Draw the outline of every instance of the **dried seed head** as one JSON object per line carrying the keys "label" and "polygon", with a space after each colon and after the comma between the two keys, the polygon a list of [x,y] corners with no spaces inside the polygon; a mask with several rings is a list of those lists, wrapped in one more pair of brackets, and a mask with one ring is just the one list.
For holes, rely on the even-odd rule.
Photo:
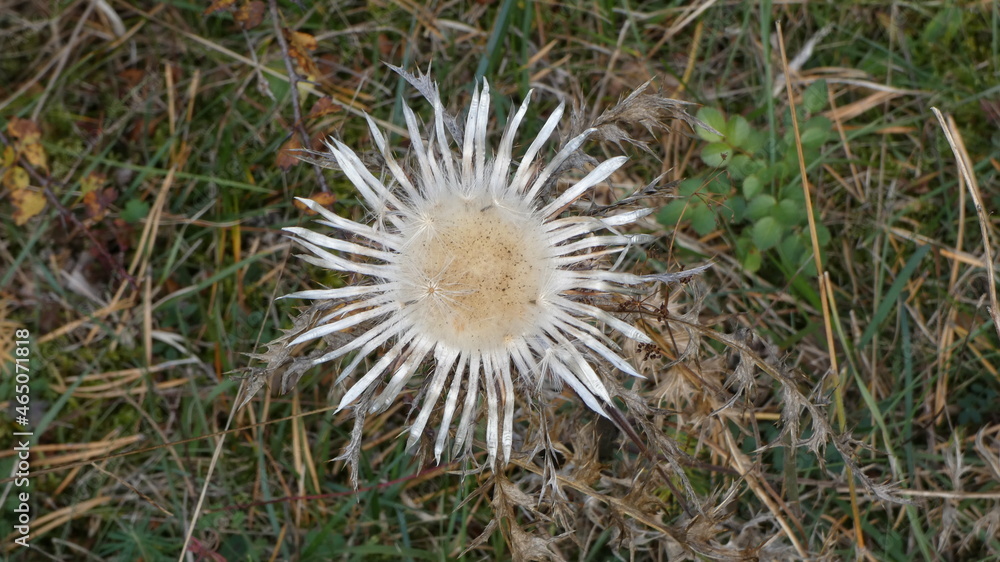
{"label": "dried seed head", "polygon": [[400,234],[406,240],[398,258],[401,269],[414,273],[399,289],[397,299],[402,303],[411,303],[420,310],[415,313],[415,322],[421,332],[438,341],[446,341],[467,352],[475,351],[501,352],[509,339],[534,335],[539,333],[540,299],[555,269],[542,221],[519,200],[496,202],[489,198],[454,197],[435,202],[416,212],[423,219],[406,226]]}
{"label": "dried seed head", "polygon": [[[648,335],[599,308],[578,299],[578,294],[617,290],[654,281],[676,281],[700,271],[644,276],[609,270],[603,256],[623,252],[629,245],[649,237],[616,233],[616,229],[649,214],[649,209],[627,211],[600,217],[561,215],[592,188],[613,174],[627,159],[621,156],[601,163],[550,202],[539,196],[595,130],[591,129],[569,140],[543,168],[535,163],[561,117],[562,105],[551,115],[526,150],[515,170],[511,168],[514,135],[527,110],[527,99],[511,117],[495,155],[486,144],[489,109],[488,85],[473,95],[463,135],[445,111],[432,82],[403,74],[434,106],[434,141],[426,142],[413,111],[403,106],[416,166],[409,173],[400,163],[371,119],[368,127],[391,175],[389,186],[372,174],[350,148],[332,139],[325,160],[334,160],[377,218],[371,226],[345,219],[308,200],[301,201],[324,218],[319,222],[349,236],[322,235],[299,227],[286,228],[309,253],[302,258],[319,266],[366,276],[370,284],[298,292],[287,297],[340,301],[318,325],[292,337],[289,346],[365,325],[371,326],[348,342],[314,360],[318,364],[356,352],[353,360],[342,369],[338,380],[344,380],[386,343],[390,346],[345,393],[340,404],[374,412],[386,408],[432,355],[434,368],[423,380],[422,404],[410,430],[409,446],[420,440],[440,397],[445,396],[434,452],[439,460],[457,417],[453,454],[468,453],[481,403],[486,404],[488,467],[501,455],[505,463],[511,455],[517,380],[537,384],[560,381],[568,385],[600,416],[613,407],[608,390],[590,362],[596,355],[627,374],[641,376],[617,351],[618,346],[592,322],[598,321],[637,342],[651,343]],[[347,454],[356,463],[361,432],[356,430]],[[444,131],[449,131],[462,154],[454,155]]]}

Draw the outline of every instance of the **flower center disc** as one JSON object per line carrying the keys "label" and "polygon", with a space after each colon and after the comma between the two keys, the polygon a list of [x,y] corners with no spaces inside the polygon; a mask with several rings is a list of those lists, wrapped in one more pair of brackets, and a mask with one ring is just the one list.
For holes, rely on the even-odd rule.
{"label": "flower center disc", "polygon": [[415,283],[404,290],[403,301],[420,307],[414,316],[418,329],[434,339],[451,344],[464,350],[490,350],[502,348],[508,337],[521,336],[533,330],[536,324],[539,294],[551,268],[546,238],[540,221],[517,201],[495,203],[492,199],[456,197],[430,207],[424,220],[411,232],[402,232],[410,240],[400,259],[416,276]]}

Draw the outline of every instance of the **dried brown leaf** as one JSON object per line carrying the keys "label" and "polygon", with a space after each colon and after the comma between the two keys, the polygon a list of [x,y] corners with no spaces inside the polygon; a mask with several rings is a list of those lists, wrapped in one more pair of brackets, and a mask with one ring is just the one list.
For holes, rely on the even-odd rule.
{"label": "dried brown leaf", "polygon": [[302,145],[297,136],[294,136],[284,143],[278,151],[275,162],[275,165],[285,171],[289,170],[293,166],[297,164],[302,159],[297,156],[296,151],[302,149]]}
{"label": "dried brown leaf", "polygon": [[333,102],[331,96],[324,96],[314,103],[308,114],[308,118],[315,118],[342,111],[343,107],[339,104]]}
{"label": "dried brown leaf", "polygon": [[[318,203],[323,207],[330,208],[337,200],[335,194],[328,192],[317,192],[306,197]],[[310,216],[318,214],[314,211],[313,211],[307,207],[297,199],[292,202],[295,208]]]}
{"label": "dried brown leaf", "polygon": [[529,533],[516,523],[516,519],[511,519],[510,524],[508,541],[513,555],[514,560],[533,561],[564,561],[565,559],[550,547],[558,538]]}
{"label": "dried brown leaf", "polygon": [[290,46],[305,52],[314,52],[318,47],[318,43],[315,37],[308,33],[291,30],[286,30],[286,37],[289,40]]}
{"label": "dried brown leaf", "polygon": [[657,93],[646,93],[651,81],[647,81],[615,106],[604,111],[590,126],[596,129],[595,138],[612,143],[622,149],[622,143],[626,142],[651,153],[646,142],[633,138],[630,131],[638,126],[646,129],[651,136],[658,130],[669,130],[669,122],[680,119],[693,127],[701,127],[716,133],[712,128],[687,112],[686,108],[691,103],[669,98]]}
{"label": "dried brown leaf", "polygon": [[317,65],[310,54],[317,49],[318,45],[317,41],[313,35],[307,33],[291,30],[284,28],[283,32],[288,43],[288,50],[289,54],[295,61],[298,71],[309,79],[315,79],[320,75]]}
{"label": "dried brown leaf", "polygon": [[113,187],[109,187],[102,190],[93,190],[89,191],[84,195],[83,200],[87,216],[97,222],[101,221],[106,215],[111,204],[117,199],[118,193]]}
{"label": "dried brown leaf", "polygon": [[1000,440],[995,440],[992,450],[985,442],[985,436],[986,428],[984,427],[977,432],[974,441],[974,447],[989,469],[994,480],[1000,483]]}
{"label": "dried brown leaf", "polygon": [[143,69],[137,68],[127,68],[118,73],[118,77],[122,80],[127,88],[131,89],[139,86],[146,77],[146,73]]}
{"label": "dried brown leaf", "polygon": [[227,10],[231,9],[234,4],[235,4],[235,0],[214,0],[209,6],[203,13],[203,17],[220,11]]}
{"label": "dried brown leaf", "polygon": [[266,8],[264,2],[257,0],[243,1],[233,14],[234,19],[241,24],[241,27],[245,30],[253,29],[261,24]]}
{"label": "dried brown leaf", "polygon": [[31,144],[37,142],[41,137],[41,133],[38,125],[31,120],[14,117],[8,123],[8,133],[23,144]]}

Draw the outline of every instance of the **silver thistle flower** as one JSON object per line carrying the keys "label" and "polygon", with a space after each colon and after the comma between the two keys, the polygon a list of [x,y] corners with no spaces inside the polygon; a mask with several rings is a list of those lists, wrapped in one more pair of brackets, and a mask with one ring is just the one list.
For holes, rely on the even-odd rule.
{"label": "silver thistle flower", "polygon": [[[338,407],[359,406],[358,424],[363,423],[364,414],[385,410],[431,356],[435,367],[423,381],[422,403],[409,431],[408,448],[418,443],[439,400],[444,396],[440,427],[433,445],[439,463],[454,421],[458,420],[451,452],[455,457],[469,452],[481,402],[485,402],[487,466],[492,467],[499,456],[507,464],[511,455],[517,387],[540,386],[556,379],[570,386],[589,408],[601,415],[614,408],[611,395],[590,361],[598,357],[631,376],[640,376],[595,321],[639,342],[653,343],[644,332],[578,297],[581,292],[621,292],[654,281],[676,281],[702,271],[703,267],[676,274],[642,276],[608,269],[604,256],[623,253],[630,245],[650,241],[650,235],[621,233],[617,229],[653,212],[647,208],[600,217],[565,214],[579,199],[623,165],[627,158],[616,157],[601,163],[548,202],[541,197],[596,129],[589,129],[567,142],[543,167],[536,162],[563,115],[564,104],[556,108],[515,166],[512,157],[515,134],[527,111],[530,93],[507,123],[494,156],[487,143],[490,96],[487,82],[473,93],[463,132],[445,111],[433,82],[398,70],[432,103],[435,114],[431,139],[426,141],[414,112],[404,104],[403,108],[416,167],[412,174],[397,161],[384,136],[367,115],[371,135],[389,171],[389,184],[373,175],[351,149],[335,138],[327,142],[328,154],[356,188],[375,220],[369,225],[342,218],[309,199],[299,200],[322,217],[318,222],[339,232],[344,239],[297,227],[285,228],[309,253],[300,257],[319,267],[362,275],[370,282],[340,288],[299,291],[284,297],[335,301],[338,306],[286,343],[288,347],[353,328],[362,333],[310,361],[313,366],[357,352],[337,377],[338,384],[354,374],[359,366],[387,343],[392,344],[344,394]],[[461,151],[453,155],[446,131]]]}

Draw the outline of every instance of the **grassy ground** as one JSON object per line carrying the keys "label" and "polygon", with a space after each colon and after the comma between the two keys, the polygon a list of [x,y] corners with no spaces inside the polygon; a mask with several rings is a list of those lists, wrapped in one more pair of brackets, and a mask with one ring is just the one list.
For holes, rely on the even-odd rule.
{"label": "grassy ground", "polygon": [[[423,7],[414,2],[215,2],[25,1],[0,1],[0,206],[1,442],[16,431],[31,430],[31,488],[3,481],[3,521],[12,521],[18,492],[30,491],[32,552],[16,546],[10,524],[0,528],[10,560],[177,560],[192,522],[190,560],[498,559],[544,552],[580,560],[706,558],[995,560],[1000,554],[1000,390],[996,330],[988,313],[987,242],[999,239],[992,211],[1000,207],[1000,2],[716,3],[452,2]],[[368,421],[358,491],[335,458],[350,437],[348,413],[333,415],[327,396],[337,368],[315,369],[288,395],[265,391],[231,417],[241,383],[226,375],[290,322],[293,304],[273,296],[343,281],[294,259],[278,228],[306,221],[291,198],[325,193],[336,212],[360,220],[365,214],[345,177],[294,161],[284,149],[333,133],[361,151],[372,147],[360,111],[401,133],[403,102],[428,109],[383,62],[431,70],[452,110],[460,111],[477,77],[490,79],[502,124],[512,103],[536,88],[525,134],[534,133],[561,97],[578,102],[583,120],[594,117],[650,78],[667,95],[705,106],[699,115],[726,136],[700,135],[679,122],[670,131],[631,131],[651,149],[623,148],[632,159],[601,196],[610,202],[666,173],[677,198],[652,197],[647,204],[664,208],[641,228],[664,236],[630,258],[635,271],[675,270],[712,260],[716,266],[698,282],[629,305],[622,313],[659,337],[656,349],[628,349],[649,379],[628,384],[653,409],[645,419],[672,437],[692,492],[684,501],[637,448],[592,419],[568,390],[552,415],[563,496],[539,502],[534,460],[522,457],[504,477],[532,498],[497,528],[487,526],[498,508],[480,476],[456,476],[457,464],[420,463],[403,450],[408,401]],[[23,347],[32,357],[27,425],[18,425],[14,359]],[[932,107],[952,117],[977,185],[967,185]],[[16,474],[14,444],[0,449],[0,478]],[[780,22],[790,70],[787,90],[776,23]],[[971,199],[978,189],[989,221],[984,230]],[[298,67],[311,80],[290,88],[288,65]],[[619,155],[616,145],[591,143],[591,155]],[[799,147],[810,193],[803,195]]]}

